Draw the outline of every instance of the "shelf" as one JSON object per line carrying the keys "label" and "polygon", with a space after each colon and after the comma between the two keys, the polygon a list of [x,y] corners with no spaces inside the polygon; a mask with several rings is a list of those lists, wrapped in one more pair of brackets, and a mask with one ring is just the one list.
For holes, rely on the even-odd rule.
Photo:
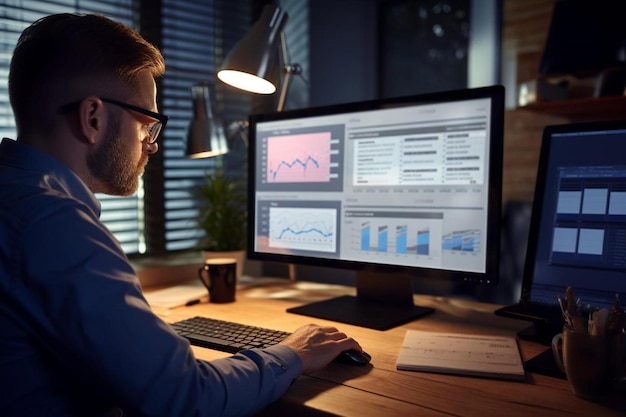
{"label": "shelf", "polygon": [[584,98],[538,102],[518,107],[518,109],[553,115],[566,117],[574,119],[596,120],[613,119],[626,119],[626,96],[609,96],[611,97],[591,98]]}

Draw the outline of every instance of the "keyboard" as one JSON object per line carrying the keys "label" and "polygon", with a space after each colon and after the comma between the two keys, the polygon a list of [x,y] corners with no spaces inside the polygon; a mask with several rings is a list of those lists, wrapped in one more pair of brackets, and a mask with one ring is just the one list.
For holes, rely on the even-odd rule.
{"label": "keyboard", "polygon": [[244,349],[257,348],[264,348],[277,344],[292,333],[232,322],[197,316],[191,318],[176,322],[171,325],[178,334],[186,338],[193,345],[212,349],[230,353],[236,353]]}

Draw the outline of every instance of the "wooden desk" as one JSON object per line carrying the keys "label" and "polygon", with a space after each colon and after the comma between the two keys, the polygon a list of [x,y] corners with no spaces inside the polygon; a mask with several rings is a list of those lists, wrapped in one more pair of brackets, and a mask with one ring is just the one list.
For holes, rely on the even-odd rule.
{"label": "wooden desk", "polygon": [[[395,362],[407,329],[415,329],[490,334],[513,334],[528,326],[527,322],[498,317],[493,314],[497,305],[425,296],[415,296],[416,304],[434,306],[437,312],[427,317],[387,331],[379,331],[287,313],[287,308],[335,296],[354,293],[355,289],[301,282],[287,283],[283,280],[260,280],[239,287],[236,302],[228,304],[212,304],[205,302],[189,307],[181,307],[162,313],[165,321],[172,322],[197,315],[288,331],[310,322],[333,325],[355,338],[372,356],[371,366],[360,367],[334,363],[319,372],[301,376],[281,399],[258,415],[265,416],[378,416],[491,416],[495,415],[518,416],[626,416],[626,400],[623,392],[596,403],[583,400],[573,395],[566,381],[538,374],[527,373],[526,382],[519,382],[395,370]],[[546,346],[526,341],[520,341],[522,357],[526,360],[546,350]],[[226,356],[226,353],[194,347],[197,357],[208,360]]]}

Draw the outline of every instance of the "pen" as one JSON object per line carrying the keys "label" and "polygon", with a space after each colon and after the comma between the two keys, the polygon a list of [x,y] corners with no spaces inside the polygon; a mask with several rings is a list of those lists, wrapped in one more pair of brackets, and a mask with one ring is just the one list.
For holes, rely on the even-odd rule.
{"label": "pen", "polygon": [[564,299],[559,295],[557,295],[557,298],[564,321],[564,326],[571,330],[572,330],[572,322],[571,318],[567,309],[567,301]]}
{"label": "pen", "polygon": [[580,300],[575,300],[574,293],[572,287],[566,287],[566,304],[568,316],[572,319],[571,320],[572,331],[586,333],[587,331],[586,325],[581,315]]}

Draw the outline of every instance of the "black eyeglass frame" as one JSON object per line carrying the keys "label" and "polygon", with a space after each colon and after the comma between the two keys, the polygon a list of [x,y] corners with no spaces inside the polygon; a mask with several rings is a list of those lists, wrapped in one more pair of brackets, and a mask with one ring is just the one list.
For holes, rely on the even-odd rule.
{"label": "black eyeglass frame", "polygon": [[[150,138],[148,143],[153,144],[157,139],[160,131],[164,129],[169,119],[168,116],[151,111],[144,108],[121,101],[102,97],[98,97],[101,101],[134,111],[157,120],[156,122],[152,123],[149,129]],[[76,101],[62,106],[59,110],[62,113],[66,113],[76,109],[80,103],[80,101]]]}

